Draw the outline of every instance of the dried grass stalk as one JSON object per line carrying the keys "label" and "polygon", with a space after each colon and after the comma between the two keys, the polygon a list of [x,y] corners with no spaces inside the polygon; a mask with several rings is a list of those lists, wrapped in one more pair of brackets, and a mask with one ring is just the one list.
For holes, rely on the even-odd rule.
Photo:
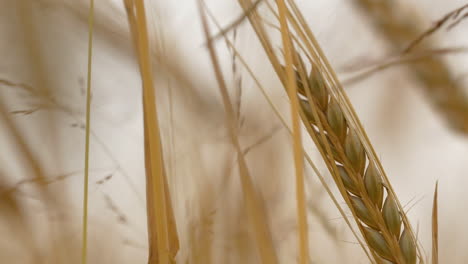
{"label": "dried grass stalk", "polygon": [[308,232],[304,184],[303,165],[303,157],[301,137],[301,131],[299,118],[299,101],[295,95],[297,92],[297,86],[295,75],[293,68],[293,49],[289,30],[288,26],[286,13],[287,11],[286,6],[283,0],[277,1],[279,13],[279,18],[281,29],[282,40],[285,53],[286,71],[287,79],[286,88],[291,100],[291,108],[293,140],[294,160],[296,175],[296,192],[297,214],[299,234],[299,263],[304,264],[309,263],[309,257],[308,250],[309,246],[308,239]]}
{"label": "dried grass stalk", "polygon": [[435,188],[433,200],[432,221],[432,264],[438,264],[439,262],[439,253],[438,255],[439,248],[439,244],[438,246],[439,241],[438,236],[439,238],[438,223],[438,183],[437,181]]}
{"label": "dried grass stalk", "polygon": [[81,256],[82,264],[87,264],[88,232],[88,198],[89,176],[90,136],[91,114],[91,97],[92,63],[93,32],[94,20],[94,0],[90,0],[88,35],[88,50],[87,73],[86,107],[86,117],[85,138],[84,171],[83,203],[82,238],[82,251]]}
{"label": "dried grass stalk", "polygon": [[124,0],[126,8],[134,42],[137,48],[137,53],[143,85],[144,138],[147,193],[147,207],[149,238],[149,258],[148,263],[175,263],[175,257],[179,247],[176,226],[165,171],[157,111],[155,93],[150,58],[148,35],[144,2],[141,0]]}
{"label": "dried grass stalk", "polygon": [[[461,133],[468,134],[468,96],[465,94],[464,89],[453,77],[447,64],[440,58],[435,56],[426,58],[423,62],[410,64],[409,67],[413,75],[422,85],[424,93],[431,103],[444,117],[451,128]],[[430,50],[434,48],[434,44],[427,38],[423,43],[420,38],[425,38],[428,34],[420,24],[414,19],[417,15],[416,9],[412,7],[410,3],[404,2],[404,4],[396,1],[353,0],[355,4],[371,17],[374,27],[378,29],[391,45],[396,52],[402,52]]]}

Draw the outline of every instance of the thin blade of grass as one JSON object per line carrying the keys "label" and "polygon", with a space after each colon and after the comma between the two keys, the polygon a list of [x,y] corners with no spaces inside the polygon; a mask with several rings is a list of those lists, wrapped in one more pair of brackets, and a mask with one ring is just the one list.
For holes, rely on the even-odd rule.
{"label": "thin blade of grass", "polygon": [[433,200],[432,221],[432,264],[438,264],[439,262],[439,257],[438,250],[439,252],[438,241],[439,243],[438,235],[439,231],[438,230],[438,182],[436,182],[436,183]]}
{"label": "thin blade of grass", "polygon": [[276,1],[278,8],[281,33],[283,43],[286,66],[287,82],[287,88],[291,103],[292,131],[293,129],[293,140],[294,160],[296,180],[296,191],[297,217],[299,229],[299,263],[305,264],[309,262],[308,245],[308,232],[306,208],[306,202],[304,185],[303,166],[303,158],[301,136],[301,131],[299,119],[299,106],[297,95],[297,87],[295,75],[293,69],[293,61],[291,40],[286,18],[286,8],[283,0]]}
{"label": "thin blade of grass", "polygon": [[243,22],[244,22],[250,12],[254,11],[259,5],[263,0],[256,0],[251,6],[236,19],[227,26],[219,31],[218,33],[208,39],[208,41],[213,41],[225,35],[230,31],[236,28]]}
{"label": "thin blade of grass", "polygon": [[415,51],[408,53],[398,54],[397,56],[388,58],[384,61],[365,66],[360,69],[351,69],[351,71],[355,71],[356,73],[354,76],[344,79],[342,83],[346,86],[352,85],[364,80],[369,77],[381,72],[389,68],[397,66],[410,65],[416,63],[423,63],[424,61],[433,59],[436,57],[441,57],[447,55],[451,55],[465,53],[468,51],[468,48],[464,47],[455,47],[453,48],[447,48],[433,49],[421,51]]}
{"label": "thin blade of grass", "polygon": [[[456,19],[459,14],[464,10],[468,8],[468,4],[466,4],[450,12],[437,21],[428,29],[421,34],[407,45],[407,46],[403,51],[403,53],[407,53],[411,51],[413,49],[421,42],[428,37],[433,34],[440,29],[448,22],[451,20]],[[448,29],[450,29],[461,21],[465,16],[451,24]]]}
{"label": "thin blade of grass", "polygon": [[125,0],[125,4],[129,21],[130,28],[133,36],[133,42],[136,47],[142,80],[143,90],[144,137],[146,178],[147,208],[149,251],[148,263],[152,264],[159,263],[175,263],[175,257],[179,248],[176,226],[165,172],[157,111],[153,77],[150,56],[148,33],[144,2],[141,0]]}
{"label": "thin blade of grass", "polygon": [[85,135],[84,179],[83,186],[83,203],[82,236],[82,241],[81,264],[87,264],[87,251],[88,243],[87,245],[88,229],[88,195],[89,173],[89,154],[90,138],[91,112],[91,92],[92,70],[92,58],[93,36],[94,14],[94,0],[90,0],[89,16],[88,27],[88,51],[87,74],[86,107]]}
{"label": "thin blade of grass", "polygon": [[[353,3],[364,11],[369,18],[371,23],[391,45],[394,52],[404,54],[418,50],[432,50],[436,45],[436,40],[427,38],[444,27],[448,30],[467,16],[462,13],[468,8],[468,4],[452,11],[436,22],[427,30],[418,20],[413,18],[420,16],[419,12],[420,7],[407,2],[398,3],[390,1],[354,0]],[[431,104],[433,108],[440,112],[441,117],[446,121],[447,126],[458,133],[468,134],[468,98],[465,91],[465,87],[459,82],[455,82],[455,74],[448,63],[444,58],[433,57],[427,59],[422,63],[414,63],[409,65],[408,71],[412,76],[414,80],[418,82],[427,99]],[[392,9],[392,13],[387,11]]]}

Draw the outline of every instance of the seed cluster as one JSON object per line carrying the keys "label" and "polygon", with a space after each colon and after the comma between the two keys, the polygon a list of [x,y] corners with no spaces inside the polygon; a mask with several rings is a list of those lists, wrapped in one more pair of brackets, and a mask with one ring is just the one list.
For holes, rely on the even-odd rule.
{"label": "seed cluster", "polygon": [[[342,192],[349,199],[345,199],[357,218],[356,220],[370,248],[382,258],[392,263],[412,264],[416,262],[416,249],[415,244],[410,234],[402,223],[401,213],[394,198],[386,189],[380,174],[373,161],[369,159],[358,135],[348,124],[339,104],[328,92],[327,85],[317,67],[313,66],[311,72],[307,78],[301,77],[297,70],[296,75],[298,97],[303,114],[302,118],[308,130],[324,157],[329,169]],[[325,145],[328,145],[330,151],[326,151]],[[303,82],[304,78],[307,84]]]}

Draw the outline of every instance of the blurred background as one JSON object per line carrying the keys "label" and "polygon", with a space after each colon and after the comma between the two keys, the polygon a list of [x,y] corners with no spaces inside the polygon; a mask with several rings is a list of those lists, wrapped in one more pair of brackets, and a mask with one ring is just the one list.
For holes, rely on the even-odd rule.
{"label": "blurred background", "polygon": [[[431,252],[431,211],[435,183],[439,182],[440,263],[467,263],[468,257],[465,246],[468,241],[467,214],[468,158],[468,56],[467,22],[459,19],[468,14],[464,9],[449,19],[432,34],[406,52],[405,48],[447,14],[467,3],[459,0],[320,0],[314,1],[296,1],[343,83],[427,254]],[[84,0],[0,0],[0,263],[79,263],[80,259],[87,59],[89,1]],[[178,263],[207,263],[207,256],[211,256],[211,263],[258,263],[247,229],[234,153],[225,130],[224,112],[202,33],[199,14],[194,0],[174,1],[146,0],[150,30],[156,91],[168,177],[181,245],[177,258]],[[123,2],[118,0],[96,0],[93,63],[89,216],[89,263],[145,263],[147,256],[147,245],[141,83]],[[297,255],[294,171],[290,139],[253,80],[221,38],[216,43],[232,100],[241,122],[240,137],[252,176],[266,203],[275,244],[281,263],[294,263]],[[306,167],[311,263],[364,263],[368,261],[337,210],[312,171]],[[227,34],[284,117],[288,117],[288,100],[248,22],[244,22]],[[243,13],[236,1],[206,0],[206,5],[221,26],[228,25]],[[305,139],[312,158],[320,165],[320,158],[312,144]],[[273,22],[274,16],[266,12],[265,17]],[[220,31],[211,23],[212,33]],[[279,48],[281,39],[273,39]],[[327,176],[325,165],[319,168]]]}

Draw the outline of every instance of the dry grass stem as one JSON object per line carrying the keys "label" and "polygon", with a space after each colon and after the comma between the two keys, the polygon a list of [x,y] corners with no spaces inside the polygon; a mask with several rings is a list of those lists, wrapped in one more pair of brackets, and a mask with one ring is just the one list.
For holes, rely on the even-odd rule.
{"label": "dry grass stem", "polygon": [[378,60],[375,62],[363,65],[362,63],[353,63],[353,66],[347,66],[343,67],[345,72],[354,73],[352,77],[347,78],[343,80],[343,85],[347,86],[355,84],[377,73],[385,70],[392,67],[402,65],[411,65],[417,63],[424,63],[425,60],[432,59],[438,56],[450,55],[454,55],[468,52],[468,48],[464,47],[456,47],[454,48],[445,48],[435,49],[420,51],[415,51]]}
{"label": "dry grass stem", "polygon": [[214,41],[223,36],[224,36],[229,32],[236,29],[239,25],[245,21],[248,15],[249,14],[256,9],[263,0],[257,0],[244,12],[243,12],[241,16],[240,16],[228,25],[226,26],[213,36],[208,39],[208,41]]}
{"label": "dry grass stem", "polygon": [[439,262],[439,239],[438,216],[438,183],[437,181],[435,188],[433,200],[432,221],[432,264],[438,264]]}
{"label": "dry grass stem", "polygon": [[163,160],[163,154],[158,120],[154,85],[151,66],[147,24],[144,4],[142,0],[125,0],[125,4],[127,11],[131,31],[137,48],[137,52],[143,86],[144,139],[147,192],[147,207],[149,238],[149,258],[148,263],[175,263],[175,257],[179,248],[176,226],[166,176]]}
{"label": "dry grass stem", "polygon": [[309,248],[305,193],[303,169],[303,158],[301,136],[301,130],[299,120],[299,104],[298,99],[295,95],[297,92],[296,76],[293,67],[293,53],[291,39],[289,35],[289,30],[286,18],[286,6],[283,0],[278,0],[277,3],[279,15],[279,20],[281,27],[281,36],[285,54],[286,74],[287,77],[286,88],[291,100],[292,131],[293,139],[294,161],[294,165],[296,173],[296,195],[299,242],[299,263],[304,264],[309,263]]}
{"label": "dry grass stem", "polygon": [[[424,28],[413,19],[418,16],[416,10],[412,7],[410,3],[398,4],[392,1],[354,0],[355,4],[362,9],[365,14],[370,16],[374,26],[378,29],[387,40],[393,46],[393,50],[398,53],[404,53],[425,50],[431,50],[435,45],[430,41],[426,37],[433,33],[446,22],[453,18],[457,17],[460,12],[464,10],[465,6],[450,13],[437,22],[435,26],[424,32]],[[444,117],[450,127],[459,132],[466,134],[468,133],[468,97],[465,93],[463,88],[454,79],[447,64],[441,59],[437,57],[432,57],[425,60],[421,63],[410,64],[409,67],[413,76],[421,83],[424,92],[426,96],[434,106]]]}
{"label": "dry grass stem", "polygon": [[88,42],[88,50],[87,73],[86,107],[85,136],[84,178],[83,181],[83,203],[82,236],[82,243],[81,264],[87,264],[88,246],[88,198],[89,176],[90,137],[91,115],[90,116],[91,108],[91,91],[92,69],[92,56],[93,36],[94,14],[94,0],[90,0],[89,19]]}
{"label": "dry grass stem", "polygon": [[408,53],[413,49],[420,43],[434,33],[439,30],[444,26],[447,25],[447,30],[451,29],[457,25],[464,19],[466,18],[468,14],[465,14],[461,16],[459,15],[468,8],[468,4],[466,4],[454,10],[445,15],[440,19],[434,23],[434,25],[425,31],[421,34],[408,45],[408,47],[403,50],[404,53]]}

